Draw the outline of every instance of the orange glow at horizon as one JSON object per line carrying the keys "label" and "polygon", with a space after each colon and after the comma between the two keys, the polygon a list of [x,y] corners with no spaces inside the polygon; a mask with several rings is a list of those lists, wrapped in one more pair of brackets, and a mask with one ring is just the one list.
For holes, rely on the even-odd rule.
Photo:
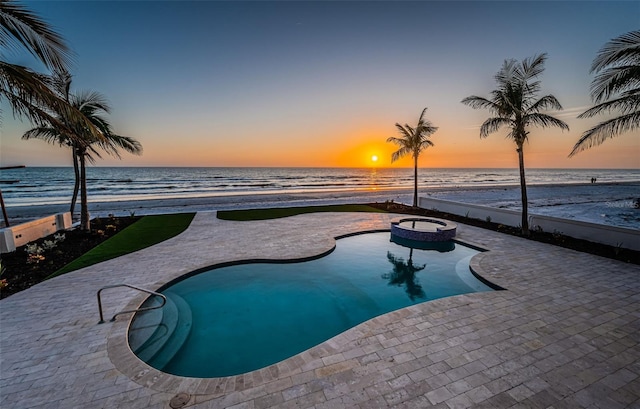
{"label": "orange glow at horizon", "polygon": [[[413,168],[413,160],[410,155],[391,163],[391,156],[399,147],[385,140],[395,134],[388,118],[374,122],[356,120],[348,124],[310,132],[309,137],[287,144],[281,132],[269,132],[259,138],[249,132],[238,132],[224,138],[213,138],[211,131],[188,130],[179,142],[168,137],[179,132],[179,128],[165,130],[152,138],[141,129],[125,130],[124,134],[136,134],[146,150],[142,156],[123,155],[123,161],[105,155],[97,166],[256,167],[305,167],[390,168]],[[477,129],[467,129],[441,120],[442,127],[431,138],[435,144],[422,152],[418,161],[418,168],[519,168],[514,142],[505,139],[503,134],[498,133],[487,138],[480,138]],[[628,134],[609,140],[604,144],[581,153],[572,158],[566,158],[575,140],[575,133],[570,133],[536,129],[525,149],[525,167],[529,169],[538,168],[638,168],[638,156],[640,146],[635,135]],[[2,151],[18,164],[35,165],[20,159],[23,152],[42,151],[42,160],[36,166],[48,166],[53,157],[59,158],[59,163],[51,162],[55,166],[71,166],[70,156],[65,149],[53,149],[44,142],[20,143],[16,147],[6,146],[3,141]],[[250,149],[238,149],[237,140],[243,140]],[[213,136],[223,134],[217,130]]]}

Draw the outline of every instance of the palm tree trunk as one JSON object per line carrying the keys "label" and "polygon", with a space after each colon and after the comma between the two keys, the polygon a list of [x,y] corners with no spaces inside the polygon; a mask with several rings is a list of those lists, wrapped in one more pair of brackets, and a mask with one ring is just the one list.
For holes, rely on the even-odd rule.
{"label": "palm tree trunk", "polygon": [[73,220],[75,206],[77,199],[78,194],[80,185],[80,174],[78,162],[78,156],[75,148],[72,149],[73,155],[74,174],[75,176],[74,189],[70,207],[70,212]]}
{"label": "palm tree trunk", "polygon": [[86,172],[86,156],[85,151],[80,151],[78,155],[80,163],[80,173],[81,195],[81,230],[86,232],[90,232],[90,221],[89,216],[87,195]]}
{"label": "palm tree trunk", "polygon": [[527,236],[529,235],[528,216],[528,202],[526,185],[525,174],[524,158],[523,149],[523,145],[520,143],[517,149],[519,161],[520,181],[521,193],[522,209],[522,213],[521,228],[523,235]]}
{"label": "palm tree trunk", "polygon": [[417,207],[418,199],[418,158],[415,154],[414,157],[414,190],[413,203],[413,207]]}

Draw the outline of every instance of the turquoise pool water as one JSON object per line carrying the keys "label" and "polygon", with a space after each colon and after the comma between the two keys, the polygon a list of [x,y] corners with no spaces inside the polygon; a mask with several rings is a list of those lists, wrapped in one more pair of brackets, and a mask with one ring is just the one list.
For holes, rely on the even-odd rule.
{"label": "turquoise pool water", "polygon": [[389,232],[365,234],[339,239],[335,250],[324,257],[300,263],[250,263],[211,269],[178,282],[163,291],[169,300],[163,309],[138,314],[132,324],[129,337],[131,347],[139,357],[157,369],[176,375],[207,378],[241,374],[273,364],[306,350],[342,332],[376,316],[414,304],[449,296],[492,289],[478,280],[469,270],[469,261],[478,251],[463,245],[451,242],[440,245],[439,249],[415,249],[391,242]]}

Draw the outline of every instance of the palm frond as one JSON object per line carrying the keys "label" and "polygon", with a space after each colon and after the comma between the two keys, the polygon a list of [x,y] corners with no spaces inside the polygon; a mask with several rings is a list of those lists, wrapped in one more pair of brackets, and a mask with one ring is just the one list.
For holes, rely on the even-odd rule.
{"label": "palm frond", "polygon": [[37,127],[29,130],[24,133],[22,137],[23,140],[37,139],[42,140],[48,143],[63,145],[70,145],[70,140],[68,137],[61,133],[59,129],[52,127]]}
{"label": "palm frond", "polygon": [[601,144],[608,139],[615,137],[625,132],[640,129],[640,110],[629,114],[614,118],[603,122],[585,132],[574,146],[569,155],[571,157],[578,153],[587,149]]}
{"label": "palm frond", "polygon": [[51,115],[43,108],[52,106],[62,108],[64,102],[59,99],[51,90],[47,85],[46,77],[40,74],[36,73],[25,67],[7,63],[0,60],[0,96],[6,98],[13,110],[14,116],[19,117],[27,117],[33,122],[39,125],[44,125],[53,119]]}
{"label": "palm frond", "polygon": [[431,147],[435,146],[434,142],[428,139],[424,139],[420,144],[420,151],[427,148],[427,147]]}
{"label": "palm frond", "polygon": [[80,110],[88,114],[92,114],[100,112],[107,114],[111,112],[111,107],[106,97],[101,93],[94,91],[89,91],[83,90],[72,97],[72,103]]}
{"label": "palm frond", "polygon": [[[532,79],[537,77],[543,73],[544,69],[544,64],[547,58],[547,53],[543,53],[538,55],[524,59],[520,65],[518,71],[517,71],[519,75],[518,79],[525,83],[527,83]],[[529,84],[530,87],[535,88],[539,87],[539,82],[534,82]]]}
{"label": "palm frond", "polygon": [[544,128],[547,127],[557,127],[563,130],[569,131],[569,126],[563,121],[547,114],[535,112],[527,115],[523,118],[523,122],[527,124],[531,124],[539,126]]}
{"label": "palm frond", "polygon": [[498,110],[498,106],[495,102],[482,97],[476,96],[470,96],[465,98],[460,102],[475,109],[482,108],[492,110]]}
{"label": "palm frond", "polygon": [[480,132],[480,137],[484,138],[493,133],[497,131],[504,126],[513,127],[513,122],[511,119],[503,117],[494,117],[488,119],[481,125]]}
{"label": "palm frond", "polygon": [[412,133],[413,135],[414,130],[412,127],[407,124],[403,125],[396,123],[395,125],[400,134],[406,139],[407,139],[411,138]]}
{"label": "palm frond", "polygon": [[624,114],[631,113],[635,111],[640,111],[640,93],[633,93],[631,94],[626,94],[618,98],[603,102],[589,109],[578,116],[578,118],[589,118],[602,113],[618,110]]}
{"label": "palm frond", "polygon": [[439,128],[435,126],[434,126],[428,121],[421,127],[422,131],[420,134],[423,138],[431,135],[436,132]]}
{"label": "palm frond", "polygon": [[578,118],[589,118],[604,112],[619,111],[622,115],[616,118],[607,120],[586,131],[574,146],[569,156],[572,156],[579,152],[602,143],[606,140],[627,131],[640,128],[640,31],[633,31],[615,38],[604,45],[592,63],[591,72],[598,72],[591,85],[591,96],[596,105],[579,115]]}
{"label": "palm frond", "polygon": [[388,137],[386,141],[389,142],[396,144],[398,146],[404,146],[404,145],[406,142],[406,138],[390,137]]}
{"label": "palm frond", "polygon": [[418,124],[414,132],[418,136],[422,139],[427,137],[434,133],[438,128],[433,125],[428,119],[424,118],[427,108],[425,107],[422,112],[419,119]]}
{"label": "palm frond", "polygon": [[61,36],[48,25],[45,21],[25,7],[12,0],[2,0],[0,4],[0,46],[12,49],[23,47],[46,65],[51,70],[66,70],[71,64],[71,52]]}
{"label": "palm frond", "polygon": [[512,84],[517,73],[517,67],[516,69],[517,60],[513,59],[504,60],[503,64],[500,70],[496,73],[494,77],[498,85]]}
{"label": "palm frond", "polygon": [[16,117],[26,117],[38,126],[45,126],[50,125],[62,129],[69,135],[73,135],[73,129],[84,129],[92,134],[94,138],[98,139],[102,137],[99,131],[78,109],[63,99],[50,89],[48,77],[34,72],[25,67],[11,64],[0,61],[0,96],[6,98]]}
{"label": "palm frond", "polygon": [[640,64],[640,30],[636,30],[624,34],[606,43],[599,51],[591,66],[591,72],[597,72],[608,66],[614,64],[619,65],[630,64],[635,65]]}
{"label": "palm frond", "polygon": [[404,146],[392,153],[392,163],[400,159],[405,156],[409,155],[413,152],[411,148],[407,146]]}
{"label": "palm frond", "polygon": [[563,108],[562,106],[555,96],[551,95],[546,95],[541,98],[533,103],[529,109],[530,112],[538,112],[542,110],[548,109],[555,110],[562,110]]}
{"label": "palm frond", "polygon": [[72,79],[71,74],[65,70],[60,71],[56,71],[51,77],[50,84],[51,82],[51,88],[57,92],[60,96],[62,98],[69,102],[70,98],[70,90]]}
{"label": "palm frond", "polygon": [[138,155],[142,154],[142,145],[138,141],[133,138],[109,133],[104,141],[102,141],[97,144],[100,148],[109,154],[118,158],[122,158],[119,152],[119,149],[123,149],[128,152],[134,154]]}
{"label": "palm frond", "polygon": [[427,120],[424,117],[424,116],[428,108],[426,106],[422,111],[419,117],[418,124],[422,124],[422,123]]}
{"label": "palm frond", "polygon": [[85,149],[83,154],[86,160],[92,164],[94,164],[97,162],[97,158],[102,158],[101,154],[96,149],[94,146],[88,145]]}
{"label": "palm frond", "polygon": [[598,103],[611,97],[612,95],[630,90],[635,90],[640,93],[640,63],[637,65],[628,65],[611,67],[603,70],[593,80],[591,86],[591,95],[594,102]]}

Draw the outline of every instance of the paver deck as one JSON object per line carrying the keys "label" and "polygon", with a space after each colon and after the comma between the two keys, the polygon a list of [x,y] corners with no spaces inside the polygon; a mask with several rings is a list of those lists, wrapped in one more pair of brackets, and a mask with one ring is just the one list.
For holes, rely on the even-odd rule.
{"label": "paver deck", "polygon": [[[190,227],[182,235],[147,249],[49,280],[0,302],[0,408],[166,408],[177,393],[188,393],[188,408],[468,408],[640,408],[640,267],[459,224],[458,238],[490,250],[471,259],[473,270],[508,290],[457,296],[419,304],[372,319],[308,351],[267,368],[242,375],[215,379],[185,378],[163,374],[141,362],[130,352],[125,339],[129,316],[122,316],[114,323],[99,324],[95,294],[100,287],[123,282],[152,289],[193,270],[221,262],[260,258],[288,259],[316,255],[334,247],[334,236],[387,228],[402,215],[354,213],[320,213],[266,221],[236,222],[218,220],[214,212],[198,213]],[[104,292],[105,316],[139,304],[145,297],[124,289]]]}

